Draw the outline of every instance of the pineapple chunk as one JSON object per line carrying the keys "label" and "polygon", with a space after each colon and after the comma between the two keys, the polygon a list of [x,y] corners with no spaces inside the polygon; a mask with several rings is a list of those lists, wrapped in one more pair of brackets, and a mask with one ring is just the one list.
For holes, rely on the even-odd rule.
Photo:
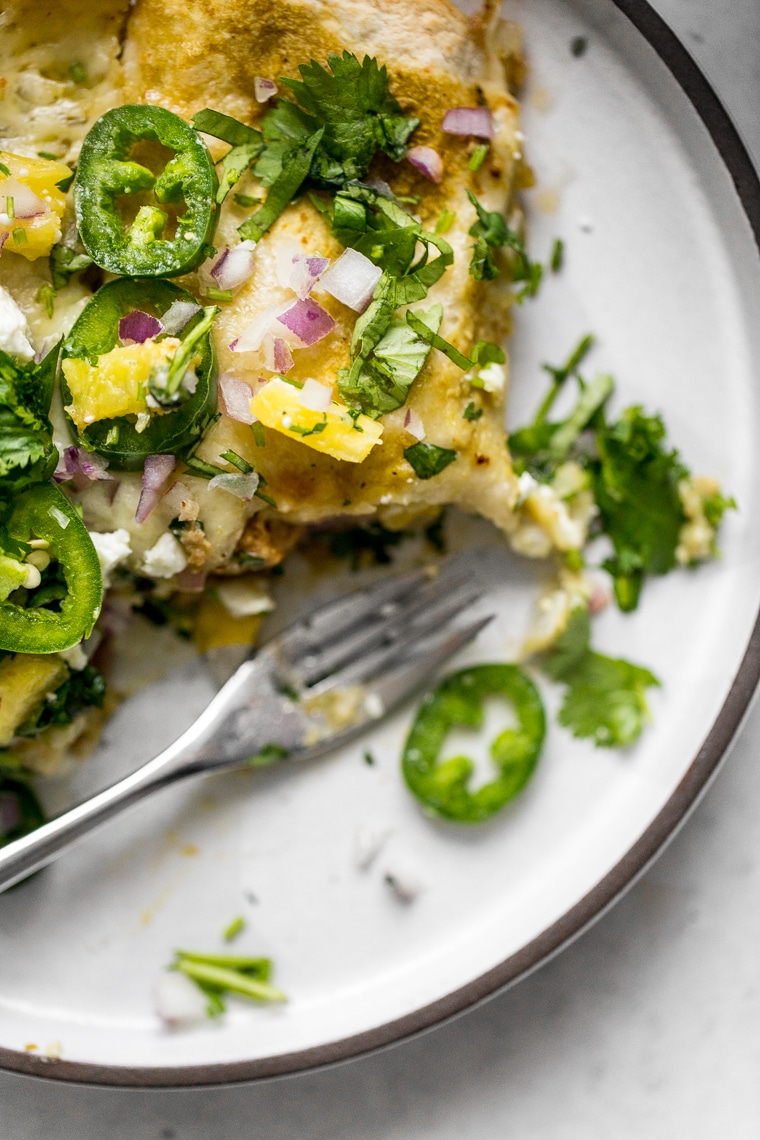
{"label": "pineapple chunk", "polygon": [[67,665],[59,656],[17,654],[0,659],[0,747],[8,746],[17,728],[25,722],[40,706],[49,692],[54,692],[65,680],[69,672]]}
{"label": "pineapple chunk", "polygon": [[[29,261],[49,255],[53,245],[61,238],[61,220],[65,207],[65,195],[56,184],[70,177],[72,172],[65,164],[50,160],[30,158],[0,151],[0,249],[20,254]],[[32,217],[11,217],[6,199],[14,197],[13,190],[19,184],[29,188],[45,205],[45,211]]]}
{"label": "pineapple chunk", "polygon": [[333,401],[326,413],[318,412],[305,407],[299,400],[299,389],[275,376],[252,398],[251,407],[254,414],[263,424],[311,448],[340,460],[356,463],[362,462],[381,440],[383,428],[379,423],[362,414],[353,421],[346,406]]}
{"label": "pineapple chunk", "polygon": [[176,338],[168,337],[160,341],[148,340],[141,344],[115,348],[99,357],[95,366],[80,358],[69,358],[63,361],[62,369],[73,400],[65,409],[80,430],[99,420],[147,412],[147,384],[153,370],[162,365],[167,365],[181,342]]}

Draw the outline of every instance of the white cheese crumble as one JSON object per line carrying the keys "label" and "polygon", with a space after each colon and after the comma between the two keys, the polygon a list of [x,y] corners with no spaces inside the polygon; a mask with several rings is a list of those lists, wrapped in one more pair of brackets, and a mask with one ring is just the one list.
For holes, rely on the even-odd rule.
{"label": "white cheese crumble", "polygon": [[111,571],[132,553],[129,531],[121,528],[111,532],[90,532],[90,536],[96,551],[100,564],[104,590],[111,585]]}
{"label": "white cheese crumble", "polygon": [[142,560],[141,569],[149,578],[170,578],[184,570],[187,565],[187,560],[180,543],[167,531],[158,540],[144,555]]}
{"label": "white cheese crumble", "polygon": [[241,618],[271,612],[275,607],[274,601],[269,595],[266,585],[255,577],[247,577],[232,579],[221,583],[217,588],[218,597],[229,614],[234,618]]}
{"label": "white cheese crumble", "polygon": [[24,361],[31,361],[34,356],[34,350],[30,342],[30,330],[25,316],[9,292],[0,285],[0,347],[3,351]]}
{"label": "white cheese crumble", "polygon": [[82,643],[80,642],[66,650],[59,652],[58,656],[65,661],[70,668],[75,671],[81,671],[88,665],[88,659],[82,647]]}

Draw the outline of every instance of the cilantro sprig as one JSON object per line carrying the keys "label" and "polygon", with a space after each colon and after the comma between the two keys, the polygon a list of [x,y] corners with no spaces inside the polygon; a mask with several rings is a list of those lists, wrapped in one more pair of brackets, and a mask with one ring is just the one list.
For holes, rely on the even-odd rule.
{"label": "cilantro sprig", "polygon": [[622,659],[611,658],[590,649],[590,618],[586,608],[578,607],[572,611],[566,628],[548,652],[543,655],[541,666],[551,678],[565,685],[566,689],[558,717],[559,722],[577,737],[590,739],[599,747],[629,747],[637,740],[649,719],[646,690],[660,684],[659,680],[647,669]]}
{"label": "cilantro sprig", "polygon": [[543,277],[543,268],[541,264],[532,260],[520,235],[511,229],[500,212],[486,210],[469,189],[467,194],[477,213],[477,219],[468,232],[477,239],[473,248],[469,272],[477,280],[493,280],[501,274],[492,250],[503,248],[509,249],[513,252],[512,281],[523,284],[516,296],[518,302],[537,293]]}
{"label": "cilantro sprig", "polygon": [[305,190],[326,188],[334,192],[366,176],[375,154],[383,153],[397,162],[406,156],[409,138],[421,120],[406,116],[389,88],[387,69],[366,55],[362,63],[346,50],[342,55],[330,54],[326,68],[314,60],[299,67],[301,79],[281,79],[294,98],[279,98],[264,116],[261,132],[210,108],[196,114],[192,122],[197,129],[229,143],[231,149],[223,159],[218,200],[220,204],[245,171],[251,167],[269,191],[263,205],[239,227],[244,239],[259,240],[296,196]]}
{"label": "cilantro sprig", "polygon": [[57,463],[58,453],[52,441],[52,426],[48,418],[59,345],[39,365],[18,363],[9,355],[0,350],[0,476],[3,497],[15,494],[32,484],[49,478]]}
{"label": "cilantro sprig", "polygon": [[[602,565],[612,575],[616,602],[626,613],[636,609],[646,577],[667,574],[676,567],[681,529],[687,520],[679,488],[692,476],[676,450],[668,445],[666,428],[661,415],[649,415],[640,405],[627,408],[616,418],[609,418],[606,408],[614,389],[614,378],[604,374],[587,383],[579,369],[594,342],[586,335],[561,367],[544,366],[552,378],[552,386],[532,422],[511,434],[509,444],[517,473],[527,471],[540,481],[551,483],[559,466],[570,458],[586,469],[599,514],[591,534],[608,536],[613,552]],[[572,377],[580,390],[575,406],[563,420],[549,420],[549,414],[559,393]],[[735,504],[719,494],[712,512],[717,527],[725,510]]]}

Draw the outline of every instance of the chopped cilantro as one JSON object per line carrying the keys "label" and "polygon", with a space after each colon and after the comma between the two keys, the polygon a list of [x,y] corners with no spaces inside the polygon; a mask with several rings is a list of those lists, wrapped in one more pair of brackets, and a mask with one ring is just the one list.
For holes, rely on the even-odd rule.
{"label": "chopped cilantro", "polygon": [[103,673],[88,664],[83,670],[71,670],[68,677],[55,693],[48,696],[35,716],[20,726],[17,730],[18,735],[28,737],[37,735],[52,725],[69,725],[82,712],[89,708],[102,708],[104,702],[106,685]]}
{"label": "chopped cilantro", "polygon": [[217,1016],[225,1011],[224,995],[232,991],[260,1001],[286,1001],[286,996],[269,982],[271,971],[271,960],[267,958],[254,958],[232,955],[199,953],[179,950],[176,954],[170,969],[177,970],[193,980],[208,998],[207,1012],[210,1017]]}
{"label": "chopped cilantro", "polygon": [[715,529],[719,527],[726,510],[733,509],[737,509],[737,505],[736,500],[732,497],[725,498],[719,491],[715,493],[707,496],[703,500],[703,511],[708,524]]}
{"label": "chopped cilantro", "polygon": [[447,543],[445,529],[445,511],[441,511],[438,517],[424,529],[424,538],[437,553],[442,554],[446,553]]}
{"label": "chopped cilantro", "polygon": [[234,196],[234,200],[236,204],[244,208],[251,208],[256,205],[260,204],[261,200],[260,198],[240,193],[236,193]]}
{"label": "chopped cilantro", "polygon": [[63,245],[55,245],[51,251],[49,261],[52,282],[51,286],[44,285],[38,293],[37,300],[44,304],[51,317],[56,294],[67,285],[72,276],[92,265],[92,259],[84,252],[79,252],[71,247]]}
{"label": "chopped cilantro", "polygon": [[32,483],[49,479],[57,463],[58,453],[52,441],[52,426],[47,418],[58,355],[58,346],[39,364],[17,364],[10,355],[0,351],[0,476],[3,494],[13,495]]}
{"label": "chopped cilantro", "polygon": [[564,261],[564,243],[562,239],[557,238],[553,245],[549,263],[552,273],[559,273],[563,267]]}
{"label": "chopped cilantro", "polygon": [[450,231],[456,219],[456,213],[445,207],[436,223],[434,232],[437,234],[444,234]]}
{"label": "chopped cilantro", "polygon": [[[49,151],[37,151],[38,157],[51,161],[59,161],[58,156]],[[9,174],[11,173],[0,163],[0,171]]]}
{"label": "chopped cilantro", "polygon": [[6,177],[10,177],[11,175],[10,169],[4,163],[0,163],[0,172]]}
{"label": "chopped cilantro", "polygon": [[594,495],[601,514],[601,527],[613,542],[614,556],[605,562],[605,567],[613,576],[616,599],[621,609],[628,611],[636,608],[645,574],[665,574],[676,566],[675,554],[685,516],[679,493],[679,483],[689,475],[677,452],[665,446],[666,429],[660,416],[647,416],[639,406],[626,409],[619,420],[609,425],[602,420],[595,432],[599,460],[592,465]]}
{"label": "chopped cilantro", "polygon": [[471,359],[467,357],[442,337],[434,330],[425,325],[416,313],[409,311],[406,316],[407,323],[429,344],[442,352],[454,363],[463,370],[468,370],[478,365],[484,366],[490,363],[504,363],[505,355],[503,350],[490,342],[481,341],[476,344]]}
{"label": "chopped cilantro", "polygon": [[320,540],[326,543],[331,554],[337,558],[346,558],[349,562],[351,570],[355,572],[364,566],[387,565],[392,562],[391,550],[413,535],[407,531],[390,530],[377,521],[372,521],[363,526],[358,526],[322,535]]}
{"label": "chopped cilantro", "polygon": [[580,58],[585,55],[588,48],[588,39],[584,36],[580,35],[573,38],[570,45],[571,54],[576,58]]}
{"label": "chopped cilantro", "polygon": [[223,161],[219,195],[220,203],[245,170],[255,161],[255,175],[270,189],[263,205],[239,228],[243,237],[258,240],[302,189],[327,188],[336,191],[366,176],[375,153],[382,152],[397,162],[406,156],[408,139],[420,121],[405,116],[389,89],[386,68],[367,56],[362,62],[346,51],[343,55],[329,54],[327,69],[315,61],[299,66],[301,79],[282,79],[295,97],[295,101],[281,98],[265,113],[261,133],[209,108],[193,117],[196,128],[228,142],[232,148]]}
{"label": "chopped cilantro", "polygon": [[236,916],[229,924],[223,932],[223,940],[228,943],[231,942],[243,932],[246,926],[245,919],[241,916]]}
{"label": "chopped cilantro", "polygon": [[[612,576],[617,604],[624,612],[636,609],[646,575],[665,575],[677,566],[676,551],[686,518],[679,487],[690,476],[677,451],[667,446],[665,425],[660,415],[648,415],[640,406],[630,407],[610,423],[604,409],[614,388],[613,378],[605,374],[585,383],[578,370],[592,344],[591,336],[582,340],[561,368],[544,366],[552,377],[552,385],[532,424],[512,433],[509,442],[516,472],[527,471],[543,482],[551,482],[558,466],[570,458],[586,469],[599,514],[594,527],[612,541],[613,553],[603,564]],[[571,375],[576,378],[581,391],[575,406],[564,420],[552,423],[547,418],[556,397]],[[719,494],[715,502],[705,506],[707,521],[716,526],[732,501]]]}
{"label": "chopped cilantro", "polygon": [[[338,372],[338,388],[345,400],[374,418],[392,411],[405,404],[410,389],[425,363],[430,352],[430,344],[405,322],[399,319],[392,319],[385,333],[376,344],[369,359],[357,358],[357,364],[350,369]],[[436,305],[426,312],[417,309],[414,317],[425,329],[435,333],[440,326],[443,314],[442,306]]]}
{"label": "chopped cilantro", "polygon": [[246,460],[233,450],[229,449],[221,453],[220,457],[228,462],[244,474],[250,474],[253,470],[253,466]]}
{"label": "chopped cilantro", "polygon": [[571,614],[567,627],[549,651],[543,655],[542,667],[549,676],[567,686],[558,721],[577,737],[592,739],[598,747],[627,747],[636,741],[649,718],[646,696],[647,688],[661,684],[650,671],[621,659],[614,659],[595,652],[590,647],[590,621],[587,609],[577,608]]}
{"label": "chopped cilantro", "polygon": [[457,452],[451,449],[443,448],[431,443],[420,442],[404,449],[404,455],[419,479],[424,480],[430,479],[441,472],[457,458]]}
{"label": "chopped cilantro", "polygon": [[485,143],[481,143],[475,147],[468,163],[468,168],[474,172],[478,171],[481,167],[488,153],[489,148],[489,144]]}
{"label": "chopped cilantro", "polygon": [[87,78],[86,72],[83,66],[79,61],[71,64],[68,70],[71,81],[77,85],[81,85],[85,83]]}
{"label": "chopped cilantro", "polygon": [[368,766],[376,766],[376,761],[373,755],[370,751],[365,751],[363,755],[364,761]]}
{"label": "chopped cilantro", "polygon": [[470,274],[477,280],[490,280],[499,276],[499,270],[492,253],[493,249],[506,247],[513,251],[512,278],[515,283],[523,283],[523,287],[517,294],[517,301],[536,294],[542,280],[543,270],[540,264],[531,260],[521,237],[509,228],[502,214],[496,211],[489,211],[484,208],[473,193],[468,190],[467,194],[479,217],[468,232],[476,239],[470,266]]}
{"label": "chopped cilantro", "polygon": [[482,417],[483,413],[483,409],[475,406],[474,402],[469,402],[463,413],[463,418],[468,421],[476,421]]}

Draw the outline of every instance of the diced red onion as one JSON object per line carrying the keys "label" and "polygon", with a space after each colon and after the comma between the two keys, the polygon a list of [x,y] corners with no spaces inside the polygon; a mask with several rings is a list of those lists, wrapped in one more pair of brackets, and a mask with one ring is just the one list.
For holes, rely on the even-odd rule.
{"label": "diced red onion", "polygon": [[284,375],[293,367],[294,361],[288,344],[284,339],[266,334],[262,346],[264,367],[270,370]]}
{"label": "diced red onion", "polygon": [[212,478],[208,485],[211,490],[216,488],[226,491],[245,502],[251,501],[259,484],[259,475],[255,472],[248,473],[223,473]]}
{"label": "diced red onion", "polygon": [[494,136],[494,129],[491,111],[486,107],[457,107],[447,111],[442,124],[442,130],[446,133],[461,136],[472,136],[491,140]]}
{"label": "diced red onion", "polygon": [[305,300],[330,264],[330,259],[317,256],[296,255],[291,260],[290,272],[285,283],[287,287],[292,289],[300,299]]}
{"label": "diced red onion", "polygon": [[245,424],[252,424],[255,418],[251,410],[252,391],[248,384],[241,379],[228,373],[224,373],[219,379],[219,389],[225,413],[232,419]]}
{"label": "diced red onion", "polygon": [[178,590],[190,593],[200,593],[204,590],[207,575],[205,571],[193,571],[187,568],[175,577],[174,581]]}
{"label": "diced red onion", "polygon": [[201,311],[201,306],[196,303],[176,300],[171,305],[161,317],[161,322],[164,333],[168,336],[177,336],[197,313]]}
{"label": "diced red onion", "polygon": [[53,477],[56,482],[64,482],[73,481],[75,490],[82,491],[89,481],[114,481],[114,476],[107,472],[107,461],[97,455],[70,445],[60,456]]}
{"label": "diced red onion", "polygon": [[408,406],[404,406],[387,415],[384,419],[386,423],[390,424],[401,430],[405,431],[412,435],[419,440],[424,440],[426,433],[425,428],[419,415],[416,411]]}
{"label": "diced red onion", "polygon": [[163,502],[172,510],[174,514],[186,519],[197,518],[199,511],[199,505],[186,485],[180,479],[171,484],[163,496]]}
{"label": "diced red onion", "polygon": [[275,82],[269,79],[257,76],[254,79],[254,92],[256,100],[260,103],[264,103],[277,93],[277,86]]}
{"label": "diced red onion", "polygon": [[380,178],[373,177],[365,179],[363,184],[369,188],[374,190],[380,195],[395,202],[395,196],[389,184]]}
{"label": "diced red onion", "polygon": [[308,347],[316,343],[330,333],[335,326],[335,322],[328,312],[312,299],[308,298],[303,300],[299,299],[289,305],[277,318],[276,322],[284,331],[285,339],[295,340],[298,347]]}
{"label": "diced red onion", "polygon": [[254,271],[254,256],[255,242],[247,240],[224,250],[216,259],[210,269],[210,274],[214,279],[220,289],[229,290],[234,290],[249,280]]}
{"label": "diced red onion", "polygon": [[0,839],[4,838],[17,828],[21,822],[22,814],[18,798],[13,792],[0,792]]}
{"label": "diced red onion", "polygon": [[97,455],[80,449],[78,459],[80,471],[91,481],[107,481],[114,480],[114,476],[107,472],[108,462]]}
{"label": "diced red onion", "polygon": [[363,312],[370,302],[376,286],[383,271],[359,251],[348,248],[327,271],[321,279],[319,287],[356,312]]}
{"label": "diced red onion", "polygon": [[425,146],[418,146],[410,149],[406,156],[409,162],[427,178],[435,183],[440,183],[443,175],[443,162],[441,156],[435,149]]}
{"label": "diced red onion", "polygon": [[11,178],[3,180],[0,184],[0,203],[5,213],[6,198],[12,198],[15,218],[20,219],[38,216],[49,211],[50,207],[27,186],[21,182]]}
{"label": "diced red onion", "polygon": [[229,346],[232,351],[237,352],[255,351],[260,348],[264,338],[279,315],[290,307],[291,302],[285,302],[268,306],[249,323],[237,339],[231,342]]}
{"label": "diced red onion", "polygon": [[425,429],[419,414],[413,408],[407,408],[404,423],[404,428],[419,440],[424,440],[426,433]]}
{"label": "diced red onion", "polygon": [[145,522],[159,500],[167,482],[176,465],[176,458],[172,455],[157,454],[146,456],[142,480],[142,488],[135,516],[135,521],[141,524]]}
{"label": "diced red onion", "polygon": [[142,310],[134,310],[119,320],[118,330],[119,338],[123,344],[143,344],[146,340],[157,337],[164,329],[163,324],[156,318]]}
{"label": "diced red onion", "polygon": [[319,412],[326,412],[330,407],[333,396],[333,391],[331,387],[322,384],[314,379],[308,378],[302,389],[296,390],[298,402],[305,408]]}

